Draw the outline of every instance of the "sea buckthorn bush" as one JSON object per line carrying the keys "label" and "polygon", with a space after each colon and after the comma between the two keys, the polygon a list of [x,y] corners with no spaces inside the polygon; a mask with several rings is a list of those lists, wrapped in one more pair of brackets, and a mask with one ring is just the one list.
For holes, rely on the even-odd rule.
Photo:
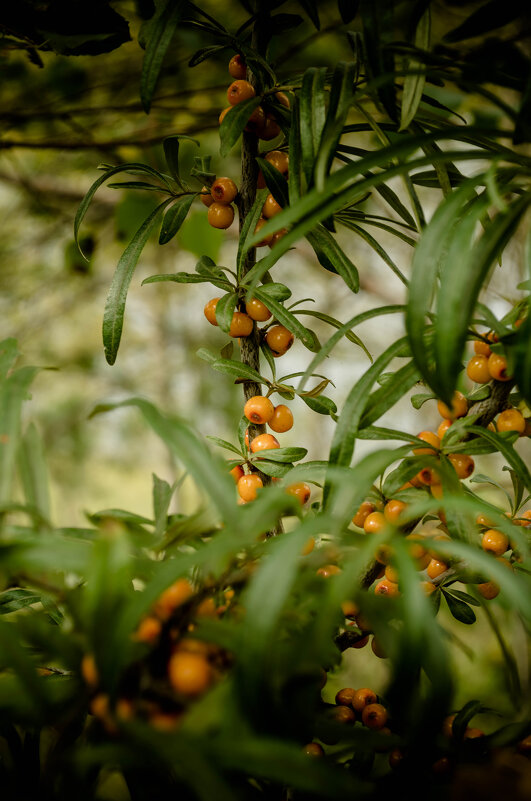
{"label": "sea buckthorn bush", "polygon": [[[531,429],[531,275],[505,291],[514,300],[501,315],[488,290],[492,274],[511,257],[529,265],[530,184],[528,54],[519,45],[523,19],[513,5],[487,1],[461,10],[458,24],[443,4],[392,2],[241,3],[249,17],[234,31],[229,6],[167,0],[155,4],[141,37],[145,53],[140,89],[143,108],[150,112],[168,48],[180,48],[182,30],[193,30],[198,51],[186,54],[183,69],[208,70],[223,63],[227,82],[211,124],[219,127],[219,156],[205,153],[198,129],[194,162],[183,168],[180,149],[186,137],[176,130],[163,140],[164,169],[143,162],[107,163],[80,203],[73,227],[78,241],[92,200],[101,185],[155,193],[160,200],[126,247],[114,271],[103,313],[103,353],[110,366],[118,357],[129,285],[148,238],[157,229],[159,246],[169,248],[193,207],[233,242],[232,262],[224,267],[205,254],[192,272],[157,273],[142,284],[167,283],[168,294],[187,284],[209,284],[211,299],[197,304],[197,356],[213,368],[213,386],[234,381],[242,390],[229,439],[199,434],[200,420],[188,420],[141,397],[97,405],[92,415],[130,407],[163,442],[183,473],[173,485],[154,474],[151,518],[115,508],[89,515],[86,527],[57,528],[51,521],[37,431],[20,420],[37,368],[19,365],[15,339],[1,342],[0,433],[0,769],[5,798],[82,799],[314,799],[381,798],[388,793],[454,798],[483,797],[501,782],[508,798],[523,799],[529,786],[529,680],[525,655],[530,619],[531,476],[527,462]],[[346,297],[364,293],[366,278],[355,265],[359,241],[371,248],[404,287],[406,302],[370,307],[341,322],[319,304],[294,297],[282,270],[285,255],[304,241],[315,261]],[[357,328],[370,318],[385,322],[388,314],[402,316],[404,335],[386,344],[336,405],[328,367],[342,338],[368,352]],[[279,57],[286,30],[321,28],[320,11],[332,37],[349,43],[351,59],[297,71],[289,48]],[[455,662],[464,659],[472,678],[480,648],[494,649],[504,693],[467,698]],[[434,430],[408,431],[379,423],[403,398],[431,410]],[[312,429],[296,424],[305,405],[317,427],[326,416],[333,425],[328,452],[309,460]],[[169,512],[185,476],[195,484],[200,501],[192,514]],[[463,94],[489,113],[461,116],[459,102]],[[330,327],[322,342],[307,322],[313,318]],[[283,369],[284,355],[293,347],[300,370]],[[498,38],[498,11],[511,36]],[[216,351],[203,346],[207,332],[218,339]],[[374,447],[360,458],[361,439]],[[495,465],[488,476],[476,464]]]}

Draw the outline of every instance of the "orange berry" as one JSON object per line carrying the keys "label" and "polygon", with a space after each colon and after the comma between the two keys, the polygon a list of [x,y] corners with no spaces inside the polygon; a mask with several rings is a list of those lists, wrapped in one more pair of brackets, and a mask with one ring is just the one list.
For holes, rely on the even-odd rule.
{"label": "orange berry", "polygon": [[96,687],[99,681],[99,676],[95,660],[93,654],[86,654],[82,657],[80,669],[81,673],[84,680],[89,687]]}
{"label": "orange berry", "polygon": [[318,758],[323,757],[325,753],[324,750],[320,744],[314,742],[310,742],[304,746],[303,750],[305,754],[309,756],[314,758]]}
{"label": "orange berry", "polygon": [[[207,597],[202,600],[197,607],[195,611],[197,617],[203,617],[212,618],[217,615],[217,606],[215,600],[211,597]],[[187,649],[188,651],[191,649]]]}
{"label": "orange berry", "polygon": [[474,461],[469,455],[463,454],[450,454],[448,457],[456,472],[459,479],[465,479],[472,475],[475,466]]}
{"label": "orange berry", "polygon": [[449,738],[453,737],[453,723],[456,717],[456,714],[453,714],[446,717],[443,722],[442,727],[442,731],[443,735]]}
{"label": "orange berry", "polygon": [[359,612],[359,607],[354,602],[350,600],[346,600],[341,603],[341,607],[344,617],[355,617]]}
{"label": "orange berry", "polygon": [[425,547],[425,539],[418,534],[411,533],[404,538],[408,541],[408,550],[412,558],[418,561],[420,560],[424,560],[427,554],[427,551]]}
{"label": "orange berry", "polygon": [[392,582],[385,578],[376,583],[374,591],[376,595],[382,595],[390,597],[398,597],[400,594],[397,583]]}
{"label": "orange berry", "polygon": [[452,769],[452,763],[448,757],[444,756],[432,763],[431,768],[432,772],[437,775],[445,775],[449,773]]}
{"label": "orange berry", "polygon": [[[388,544],[382,544],[377,547],[374,555],[376,560],[382,564],[382,571],[385,572],[383,566],[389,564],[390,561],[394,554],[392,546]],[[381,573],[375,577],[380,579]]]}
{"label": "orange berry", "polygon": [[272,434],[260,434],[253,439],[250,444],[250,450],[254,453],[264,450],[275,449],[281,447],[278,441]]}
{"label": "orange berry", "polygon": [[437,406],[440,416],[452,420],[460,417],[465,416],[468,410],[468,402],[463,394],[459,391],[455,391],[452,400],[452,409],[451,409],[441,401],[438,401]]}
{"label": "orange berry", "polygon": [[335,698],[335,703],[338,705],[351,706],[352,698],[356,691],[354,688],[343,688],[336,693]]}
{"label": "orange berry", "polygon": [[522,414],[517,409],[511,408],[505,410],[500,413],[496,421],[497,430],[500,432],[509,431],[516,431],[521,434],[525,433],[526,425],[526,421]]}
{"label": "orange berry", "polygon": [[297,482],[286,487],[286,492],[291,495],[298,499],[301,505],[307,504],[311,494],[311,489],[307,483],[303,482]]}
{"label": "orange berry", "polygon": [[525,527],[531,527],[531,509],[519,513],[513,520],[513,524]]}
{"label": "orange berry", "polygon": [[160,620],[155,617],[147,616],[140,623],[135,633],[134,639],[140,642],[153,643],[157,640],[161,632],[162,626]]}
{"label": "orange berry", "polygon": [[246,62],[241,54],[235,54],[230,60],[228,66],[228,70],[230,75],[235,79],[245,79],[247,70]]}
{"label": "orange berry", "polygon": [[103,721],[109,718],[110,702],[108,694],[100,693],[94,697],[90,703],[90,713],[94,716]]}
{"label": "orange berry", "polygon": [[448,569],[448,564],[438,559],[432,558],[427,566],[426,572],[429,578],[434,579],[446,572]]}
{"label": "orange berry", "polygon": [[288,329],[281,325],[275,325],[269,329],[265,337],[267,344],[271,350],[274,357],[282,356],[292,346],[294,339],[294,335]]}
{"label": "orange berry", "polygon": [[507,373],[507,361],[505,357],[496,353],[492,353],[488,358],[488,369],[491,377],[496,380],[501,381],[507,381],[512,378]]}
{"label": "orange berry", "polygon": [[278,433],[283,433],[291,429],[293,425],[293,415],[290,409],[285,404],[279,404],[274,409],[273,416],[268,422],[269,427],[274,431]]}
{"label": "orange berry", "polygon": [[352,724],[356,722],[356,718],[355,714],[351,708],[344,705],[340,705],[331,710],[331,715],[334,721],[341,724]]}
{"label": "orange berry", "polygon": [[223,121],[226,115],[233,107],[232,105],[229,106],[222,110],[219,116],[218,121],[220,125]]}
{"label": "orange berry", "polygon": [[331,563],[330,565],[325,565],[317,569],[316,573],[324,578],[328,578],[334,575],[338,575],[342,572],[340,567]]}
{"label": "orange berry", "polygon": [[401,765],[405,757],[404,751],[399,748],[395,748],[390,751],[388,758],[389,766],[394,770],[398,769]]}
{"label": "orange berry", "polygon": [[481,513],[477,515],[476,520],[476,524],[482,526],[484,526],[488,528],[491,528],[492,524],[492,520],[491,522],[488,517],[482,513]]}
{"label": "orange berry", "polygon": [[269,247],[272,249],[277,243],[277,242],[287,234],[288,230],[289,229],[283,228],[273,234],[269,243]]}
{"label": "orange berry", "polygon": [[227,91],[227,99],[231,106],[236,105],[255,96],[256,94],[254,87],[246,80],[242,79],[236,79],[229,87]]}
{"label": "orange berry", "polygon": [[159,597],[154,605],[154,613],[163,620],[169,618],[176,608],[185,603],[193,596],[194,592],[192,585],[187,579],[181,578],[168,587]]}
{"label": "orange berry", "polygon": [[482,729],[471,727],[466,727],[464,734],[464,739],[475,739],[486,736]]}
{"label": "orange berry", "polygon": [[208,208],[207,217],[208,221],[211,226],[218,229],[227,229],[232,225],[234,218],[234,210],[232,206],[221,203],[215,202]]}
{"label": "orange berry", "polygon": [[260,425],[270,421],[274,412],[274,407],[269,398],[261,395],[257,395],[248,399],[244,407],[244,414],[250,422]]}
{"label": "orange berry", "polygon": [[433,447],[427,448],[414,448],[413,453],[417,455],[428,454],[434,454],[440,447],[440,440],[438,436],[434,433],[430,431],[423,431],[416,435],[419,438],[431,445]]}
{"label": "orange berry", "polygon": [[206,207],[210,207],[214,201],[214,199],[210,193],[210,189],[206,186],[203,186],[200,195],[200,200]]}
{"label": "orange berry", "polygon": [[427,581],[423,581],[420,583],[421,587],[426,595],[430,595],[437,589],[436,585],[431,582]]}
{"label": "orange berry", "polygon": [[266,219],[270,219],[282,211],[282,208],[278,202],[277,202],[272,194],[269,194],[266,198],[262,210],[262,214]]}
{"label": "orange berry", "polygon": [[426,467],[421,469],[415,478],[418,478],[419,482],[424,485],[429,486],[437,485],[441,483],[440,478],[438,474],[433,468]]}
{"label": "orange berry", "polygon": [[480,384],[488,383],[492,377],[489,371],[487,355],[475,355],[468,361],[466,371],[469,378],[474,382]]}
{"label": "orange berry", "polygon": [[384,515],[381,511],[376,511],[369,514],[365,519],[363,526],[365,532],[370,533],[375,533],[379,531],[386,526],[386,520]]}
{"label": "orange berry", "polygon": [[175,690],[182,695],[191,696],[196,696],[205,692],[211,684],[213,679],[212,669],[209,663],[205,657],[199,654],[177,651],[170,657],[168,668],[169,680]]}
{"label": "orange berry", "polygon": [[370,514],[376,510],[376,508],[374,504],[365,500],[360,506],[358,510],[352,519],[352,523],[357,526],[363,528],[365,521],[369,514]]}
{"label": "orange berry", "polygon": [[290,102],[288,97],[285,93],[281,92],[276,92],[275,95],[276,100],[283,106],[289,109],[290,107]]}
{"label": "orange berry", "polygon": [[117,718],[124,721],[131,720],[134,716],[134,708],[133,704],[130,699],[126,698],[119,698],[116,703],[115,710]]}
{"label": "orange berry", "polygon": [[210,190],[213,201],[226,205],[232,203],[238,194],[238,190],[237,186],[233,180],[227,177],[221,177],[216,179],[212,185]]}
{"label": "orange berry", "polygon": [[215,313],[217,304],[220,298],[214,298],[207,302],[204,308],[204,314],[208,321],[214,326],[218,326],[218,324]]}
{"label": "orange berry", "polygon": [[498,530],[492,529],[488,529],[483,535],[481,544],[483,549],[488,552],[492,553],[497,556],[503,555],[507,550],[509,546],[509,540],[506,534]]}
{"label": "orange berry", "polygon": [[255,108],[249,117],[247,123],[245,127],[245,131],[258,135],[258,133],[262,128],[265,123],[266,116],[262,106],[257,106],[259,107]]}
{"label": "orange berry", "polygon": [[237,484],[239,479],[244,475],[244,471],[240,465],[236,466],[230,470],[230,474],[233,478],[236,484]]}
{"label": "orange berry", "polygon": [[479,593],[487,600],[491,600],[497,597],[500,591],[499,585],[492,581],[477,584],[476,586]]}
{"label": "orange berry", "polygon": [[366,706],[373,704],[377,702],[377,695],[371,688],[361,688],[354,692],[351,699],[351,704],[354,710],[358,712],[362,712]]}
{"label": "orange berry", "polygon": [[314,550],[315,546],[315,539],[311,536],[307,541],[303,547],[301,551],[301,555],[304,556],[308,555]]}
{"label": "orange berry", "polygon": [[362,723],[370,729],[377,730],[381,729],[387,724],[388,714],[384,706],[378,703],[372,703],[365,706],[362,712]]}
{"label": "orange berry", "polygon": [[371,644],[371,648],[374,654],[379,658],[384,659],[388,657],[386,653],[377,639],[373,636]]}
{"label": "orange berry", "polygon": [[388,564],[385,568],[384,574],[386,579],[390,582],[395,583],[393,584],[398,584],[399,579],[398,572],[392,565]]}
{"label": "orange berry", "polygon": [[[257,243],[256,247],[263,247],[270,244],[272,238],[272,234],[268,234],[261,240]],[[259,233],[261,229],[265,225],[267,221],[264,217],[260,217],[256,224],[254,234]]]}
{"label": "orange berry", "polygon": [[246,303],[246,313],[255,321],[262,322],[267,321],[271,317],[271,313],[267,307],[261,301],[256,298],[253,298]]}
{"label": "orange berry", "polygon": [[263,126],[259,129],[257,133],[260,139],[265,141],[269,141],[275,138],[280,135],[281,131],[280,127],[272,115],[267,114]]}
{"label": "orange berry", "polygon": [[278,150],[274,150],[266,153],[265,159],[282,174],[287,178],[289,166],[289,157],[288,153],[283,151]]}
{"label": "orange berry", "polygon": [[437,431],[437,435],[438,437],[441,442],[447,430],[451,427],[452,423],[452,421],[448,419],[443,419],[443,420],[440,424]]}
{"label": "orange berry", "polygon": [[257,496],[257,491],[263,487],[263,483],[260,477],[255,473],[244,475],[239,479],[237,486],[238,492],[241,498],[247,502],[255,500]]}
{"label": "orange berry", "polygon": [[149,715],[149,724],[159,731],[166,732],[174,731],[178,724],[180,716],[175,713],[167,713],[158,711],[160,712],[154,712]]}
{"label": "orange berry", "polygon": [[228,335],[234,338],[249,336],[253,329],[253,321],[245,313],[239,312],[234,312]]}
{"label": "orange berry", "polygon": [[486,342],[482,340],[474,340],[473,344],[474,346],[474,351],[476,355],[482,355],[487,357],[491,354],[491,350],[490,345]]}

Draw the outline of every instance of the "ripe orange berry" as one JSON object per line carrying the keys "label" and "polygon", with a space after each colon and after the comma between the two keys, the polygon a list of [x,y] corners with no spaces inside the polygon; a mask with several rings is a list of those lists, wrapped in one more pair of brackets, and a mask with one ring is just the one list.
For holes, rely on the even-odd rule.
{"label": "ripe orange berry", "polygon": [[484,731],[478,728],[470,727],[466,727],[464,734],[464,739],[475,739],[486,736],[485,735]]}
{"label": "ripe orange berry", "polygon": [[416,560],[422,559],[426,556],[427,551],[425,547],[425,538],[424,538],[418,534],[412,533],[408,535],[404,538],[408,541],[408,550],[412,558]]}
{"label": "ripe orange berry", "polygon": [[234,312],[228,335],[234,338],[249,336],[253,329],[253,321],[245,313],[239,312]]}
{"label": "ripe orange berry", "polygon": [[251,441],[250,446],[251,451],[255,453],[263,450],[274,449],[281,447],[278,441],[272,434],[262,434],[257,436]]}
{"label": "ripe orange berry", "polygon": [[92,715],[105,722],[109,719],[110,702],[109,695],[102,693],[98,693],[92,700],[90,704],[90,712]]}
{"label": "ripe orange berry", "polygon": [[169,680],[175,690],[179,693],[186,696],[196,696],[205,692],[211,684],[213,679],[213,674],[211,666],[205,657],[199,654],[177,651],[170,657],[168,668]]}
{"label": "ripe orange berry", "polygon": [[80,669],[83,679],[89,687],[96,687],[99,681],[99,676],[95,660],[93,654],[86,654],[82,657]]}
{"label": "ripe orange berry", "polygon": [[259,129],[257,133],[260,139],[265,141],[269,141],[277,137],[281,132],[280,127],[272,115],[267,114],[263,126]]}
{"label": "ripe orange berry", "polygon": [[233,478],[236,484],[237,484],[239,479],[244,475],[244,471],[240,465],[236,466],[230,470],[230,474]]}
{"label": "ripe orange berry", "polygon": [[228,70],[230,75],[235,79],[241,80],[246,78],[246,74],[247,68],[245,60],[241,54],[235,54],[230,60],[228,66]]}
{"label": "ripe orange berry", "polygon": [[509,546],[509,540],[506,534],[498,530],[492,529],[488,529],[483,535],[481,544],[483,549],[488,552],[492,553],[497,556],[503,555],[507,550]]}
{"label": "ripe orange berry", "polygon": [[221,125],[226,115],[233,107],[232,105],[228,107],[227,107],[221,111],[221,112],[218,119],[219,124]]}
{"label": "ripe orange berry", "polygon": [[437,589],[436,585],[431,582],[427,581],[422,581],[420,584],[425,594],[429,596],[430,595]]}
{"label": "ripe orange berry", "polygon": [[523,512],[519,512],[517,516],[512,520],[513,524],[520,526],[527,527],[531,527],[531,509],[530,509]]}
{"label": "ripe orange berry", "polygon": [[441,442],[447,430],[451,427],[452,423],[452,421],[448,419],[443,419],[443,420],[440,424],[437,431],[437,435],[438,437]]}
{"label": "ripe orange berry", "polygon": [[437,485],[441,483],[440,477],[437,472],[432,468],[426,467],[421,469],[415,477],[422,484],[429,486]]}
{"label": "ripe orange berry", "polygon": [[232,203],[238,194],[238,190],[237,186],[233,180],[227,177],[221,177],[216,179],[212,185],[210,190],[213,201],[226,205]]}
{"label": "ripe orange berry", "polygon": [[469,455],[463,454],[450,454],[448,457],[454,468],[459,479],[464,479],[472,475],[475,466],[474,461]]}
{"label": "ripe orange berry", "polygon": [[362,688],[355,691],[351,700],[351,704],[354,710],[358,712],[362,712],[366,706],[377,703],[377,695],[371,688]]}
{"label": "ripe orange berry", "polygon": [[351,706],[352,698],[356,691],[354,688],[343,688],[336,693],[335,699],[335,703],[338,705]]}
{"label": "ripe orange berry", "polygon": [[387,654],[382,647],[378,640],[373,636],[371,644],[371,648],[374,654],[379,658],[383,659],[387,658]]}
{"label": "ripe orange berry", "polygon": [[[269,234],[262,239],[257,243],[256,247],[263,247],[270,244],[273,235]],[[263,217],[260,217],[256,224],[254,233],[259,233],[262,227],[266,224],[267,220]]]}
{"label": "ripe orange berry", "polygon": [[266,219],[270,219],[282,211],[282,208],[278,202],[277,202],[272,194],[269,194],[266,198],[262,210],[262,214]]}
{"label": "ripe orange berry", "polygon": [[213,197],[210,193],[210,189],[206,186],[203,186],[200,195],[200,200],[206,207],[210,207],[214,201]]}
{"label": "ripe orange berry", "polygon": [[229,104],[232,106],[236,105],[255,96],[256,94],[254,87],[247,81],[243,79],[236,79],[229,87],[227,91],[227,96]]}
{"label": "ripe orange berry", "polygon": [[376,595],[382,595],[390,597],[398,597],[400,594],[400,592],[397,584],[385,578],[376,583],[374,591]]}
{"label": "ripe orange berry", "polygon": [[448,569],[448,564],[435,558],[432,558],[427,566],[426,571],[429,578],[434,579],[446,572]]}
{"label": "ripe orange berry", "polygon": [[474,351],[476,355],[482,355],[487,357],[491,354],[491,350],[490,345],[486,342],[482,340],[474,340],[473,344],[474,346]]}
{"label": "ripe orange berry", "polygon": [[307,541],[303,547],[301,551],[301,555],[304,556],[308,555],[314,550],[315,546],[315,539],[311,536]]}
{"label": "ripe orange berry", "polygon": [[441,401],[438,401],[437,408],[441,417],[451,420],[464,416],[465,416],[468,410],[468,402],[463,394],[459,391],[455,391],[452,400],[452,410],[446,404]]}
{"label": "ripe orange berry", "polygon": [[507,361],[505,357],[496,353],[492,353],[488,358],[488,369],[491,377],[496,380],[501,381],[507,381],[512,378],[507,373]]}
{"label": "ripe orange berry", "polygon": [[414,448],[413,453],[417,455],[428,454],[434,454],[436,450],[440,448],[440,440],[438,436],[434,433],[430,431],[422,431],[416,436],[426,442],[433,447],[427,448]]}
{"label": "ripe orange berry", "polygon": [[325,565],[317,569],[316,573],[324,578],[328,578],[334,575],[338,575],[342,572],[340,567],[331,563],[330,565]]}
{"label": "ripe orange berry", "polygon": [[182,605],[192,597],[194,593],[193,587],[187,579],[181,578],[168,587],[159,597],[154,605],[154,613],[163,620],[168,618],[178,606]]}
{"label": "ripe orange berry", "polygon": [[274,407],[269,398],[261,395],[257,395],[248,399],[244,407],[244,414],[250,422],[260,425],[270,421],[274,413]]}
{"label": "ripe orange berry", "polygon": [[135,633],[134,639],[140,642],[153,643],[157,640],[161,632],[162,626],[160,620],[152,616],[146,616],[140,623]]}
{"label": "ripe orange berry", "polygon": [[446,717],[443,722],[442,727],[442,732],[445,737],[451,738],[453,735],[453,723],[456,717],[456,714],[453,714]]}
{"label": "ripe orange berry", "polygon": [[496,421],[497,430],[500,432],[509,431],[516,431],[521,434],[525,433],[526,423],[525,419],[519,410],[512,408],[504,410],[500,413]]}
{"label": "ripe orange berry", "polygon": [[394,770],[399,769],[405,757],[404,751],[399,748],[395,748],[390,751],[388,758],[389,766]]}
{"label": "ripe orange berry", "polygon": [[257,496],[257,491],[263,487],[263,483],[260,477],[255,473],[248,475],[243,475],[239,480],[237,486],[238,492],[241,498],[247,502],[255,500]]}
{"label": "ripe orange berry", "polygon": [[218,326],[218,324],[215,313],[217,304],[220,298],[214,298],[207,302],[204,308],[204,314],[208,321],[214,326]]}
{"label": "ripe orange berry", "polygon": [[288,230],[289,229],[283,228],[273,234],[269,243],[269,247],[272,249],[277,243],[277,242],[287,234]]}
{"label": "ripe orange berry", "polygon": [[355,617],[359,612],[359,608],[354,602],[350,600],[346,600],[341,603],[342,614],[346,617]]}
{"label": "ripe orange berry", "polygon": [[267,307],[261,301],[256,298],[253,298],[246,303],[246,312],[251,319],[260,322],[267,321],[271,317],[271,313]]}
{"label": "ripe orange berry", "polygon": [[258,135],[259,129],[260,131],[265,123],[265,113],[262,106],[257,106],[259,107],[255,108],[249,117],[247,123],[245,127],[245,131]]}
{"label": "ripe orange berry", "polygon": [[351,708],[344,705],[340,705],[331,710],[331,715],[334,721],[341,724],[352,724],[356,722],[356,718],[355,714]]}
{"label": "ripe orange berry", "polygon": [[[216,617],[217,613],[217,606],[214,597],[206,597],[200,602],[195,611],[197,617],[204,617],[211,618]],[[188,647],[187,649],[189,652],[190,650]]]}
{"label": "ripe orange berry", "polygon": [[208,221],[211,226],[217,229],[228,229],[233,223],[235,213],[232,206],[221,203],[214,202],[208,209],[207,216]]}
{"label": "ripe orange berry", "polygon": [[384,706],[378,703],[372,703],[365,706],[362,712],[362,721],[364,725],[373,730],[377,730],[381,729],[387,724],[388,714]]}
{"label": "ripe orange berry", "polygon": [[370,533],[375,533],[381,530],[386,524],[386,520],[383,512],[376,511],[369,514],[365,519],[363,526],[365,532]]}
{"label": "ripe orange berry", "polygon": [[323,757],[325,753],[324,750],[320,744],[314,742],[310,742],[304,746],[303,750],[305,754],[309,756],[314,758],[318,758]]}
{"label": "ripe orange berry", "polygon": [[266,153],[265,159],[282,174],[287,178],[289,166],[289,157],[288,153],[283,151],[278,150],[274,150]]}
{"label": "ripe orange berry", "polygon": [[476,524],[480,526],[484,526],[488,528],[491,528],[492,524],[492,522],[487,516],[482,513],[481,513],[477,515],[476,520]]}
{"label": "ripe orange berry", "polygon": [[495,598],[499,595],[500,589],[498,585],[492,581],[477,584],[476,586],[479,593],[487,600],[491,600]]}
{"label": "ripe orange berry", "polygon": [[466,371],[469,378],[476,383],[483,384],[488,383],[492,377],[489,371],[487,355],[477,355],[468,360]]}
{"label": "ripe orange berry", "polygon": [[386,579],[390,582],[395,583],[393,584],[398,584],[399,579],[398,572],[392,565],[388,564],[385,568],[384,574]]}
{"label": "ripe orange berry", "polygon": [[271,350],[274,357],[282,356],[292,345],[294,341],[294,335],[288,329],[281,325],[275,325],[269,329],[265,337],[267,344]]}
{"label": "ripe orange berry", "polygon": [[307,483],[303,482],[297,482],[286,487],[286,492],[291,495],[292,495],[300,501],[301,505],[307,504],[311,494],[311,489]]}
{"label": "ripe orange berry", "polygon": [[352,523],[357,526],[363,528],[365,521],[369,514],[370,514],[376,510],[376,508],[374,504],[365,500],[360,506],[358,510],[352,519]]}
{"label": "ripe orange berry", "polygon": [[274,431],[278,433],[283,433],[291,429],[293,425],[293,415],[290,409],[284,404],[279,404],[274,409],[273,416],[268,422],[269,427]]}
{"label": "ripe orange berry", "polygon": [[399,500],[392,499],[385,505],[384,510],[384,515],[387,521],[391,523],[396,523],[404,511],[407,507],[407,504]]}

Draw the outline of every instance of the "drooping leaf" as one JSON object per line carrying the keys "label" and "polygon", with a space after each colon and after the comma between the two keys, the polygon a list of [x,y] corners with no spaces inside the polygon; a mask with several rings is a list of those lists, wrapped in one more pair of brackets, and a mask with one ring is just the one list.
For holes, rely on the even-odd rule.
{"label": "drooping leaf", "polygon": [[42,440],[34,423],[30,423],[21,440],[19,454],[19,465],[22,483],[27,503],[37,509],[43,519],[50,520],[50,499],[48,474],[43,444]]}
{"label": "drooping leaf", "polygon": [[179,23],[187,6],[186,0],[163,0],[154,18],[150,21],[146,44],[145,54],[142,67],[140,90],[141,101],[145,112],[149,113],[154,92],[158,81],[164,58]]}
{"label": "drooping leaf", "polygon": [[[400,122],[400,126],[399,130],[403,130],[407,128],[415,116],[421,99],[425,83],[425,71],[417,59],[411,58],[408,62],[406,69],[411,70],[413,74],[406,75],[403,87]],[[428,50],[430,41],[430,29],[431,25],[430,10],[429,5],[418,21],[414,39],[414,46],[421,50]]]}
{"label": "drooping leaf", "polygon": [[219,129],[220,141],[220,154],[222,158],[226,157],[238,140],[248,122],[249,118],[253,112],[261,104],[261,97],[258,96],[247,99],[233,106],[225,115]]}
{"label": "drooping leaf", "polygon": [[342,134],[344,124],[353,100],[355,78],[357,67],[355,63],[350,62],[338,62],[333,73],[330,89],[330,97],[325,122],[317,149],[314,170],[315,183],[317,188],[322,190],[331,166],[339,140]]}
{"label": "drooping leaf", "polygon": [[312,352],[318,352],[320,345],[315,334],[309,329],[305,327],[295,315],[281,304],[276,301],[272,296],[262,292],[262,287],[255,287],[254,295],[264,303],[273,314],[278,321],[289,330]]}
{"label": "drooping leaf", "polygon": [[21,433],[21,414],[23,401],[27,399],[29,386],[40,368],[26,366],[13,371],[6,380],[0,383],[0,504],[4,505],[11,500],[11,493],[15,476],[15,468]]}
{"label": "drooping leaf", "polygon": [[467,625],[470,625],[476,622],[476,616],[473,610],[468,603],[466,603],[442,587],[442,593],[448,605],[448,607],[453,617],[457,620]]}
{"label": "drooping leaf", "polygon": [[234,312],[238,299],[237,293],[232,292],[224,295],[219,299],[216,305],[215,314],[218,324],[222,331],[229,333],[232,322]]}
{"label": "drooping leaf", "polygon": [[340,247],[334,237],[325,229],[323,225],[318,225],[313,231],[306,234],[307,239],[313,248],[321,265],[330,271],[337,273],[342,277],[349,289],[353,292],[359,292],[359,274],[357,269],[349,258]]}
{"label": "drooping leaf", "polygon": [[190,141],[199,146],[199,141],[189,136],[175,134],[165,138],[163,141],[163,148],[166,161],[171,174],[178,184],[183,190],[187,187],[183,185],[180,174],[179,159],[180,140]]}
{"label": "drooping leaf", "polygon": [[490,0],[467,17],[463,23],[446,34],[444,38],[449,43],[459,42],[469,38],[476,37],[497,30],[520,16],[523,10],[521,3],[516,0]]}
{"label": "drooping leaf", "polygon": [[159,244],[163,245],[172,240],[181,227],[184,222],[195,197],[192,193],[179,199],[168,208],[164,215],[162,222],[159,238]]}

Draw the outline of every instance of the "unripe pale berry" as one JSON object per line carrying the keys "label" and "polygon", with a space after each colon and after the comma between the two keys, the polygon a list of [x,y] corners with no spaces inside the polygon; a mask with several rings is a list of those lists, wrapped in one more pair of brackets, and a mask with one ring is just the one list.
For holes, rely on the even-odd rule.
{"label": "unripe pale berry", "polygon": [[249,336],[253,329],[253,321],[245,313],[239,312],[234,312],[228,335],[234,338]]}
{"label": "unripe pale berry", "polygon": [[233,106],[241,102],[249,99],[255,96],[256,94],[254,87],[247,81],[242,79],[237,79],[229,87],[227,91],[227,98],[229,103]]}
{"label": "unripe pale berry", "polygon": [[233,180],[227,177],[221,177],[216,179],[212,185],[210,190],[213,201],[226,205],[232,203],[238,194],[238,190],[237,186]]}
{"label": "unripe pale berry", "polygon": [[483,384],[488,383],[492,377],[489,371],[487,356],[479,354],[472,357],[469,361],[467,365],[466,371],[469,378],[476,383]]}
{"label": "unripe pale berry", "polygon": [[233,223],[235,214],[232,206],[222,203],[214,202],[208,209],[207,217],[210,225],[215,228],[220,229],[228,229]]}
{"label": "unripe pale berry", "polygon": [[278,441],[272,434],[260,434],[251,441],[250,446],[251,451],[255,453],[263,450],[274,449],[281,447]]}
{"label": "unripe pale berry", "polygon": [[274,412],[274,407],[269,398],[261,395],[257,395],[248,399],[244,407],[244,414],[250,422],[261,425],[271,420]]}
{"label": "unripe pale berry", "polygon": [[266,335],[266,342],[275,357],[283,355],[292,345],[294,340],[294,336],[288,329],[281,325],[276,325],[269,329]]}
{"label": "unripe pale berry", "polygon": [[263,483],[260,477],[256,473],[252,473],[249,475],[245,475],[240,478],[237,485],[238,492],[241,498],[247,502],[255,500],[257,495],[257,491],[263,488]]}
{"label": "unripe pale berry", "polygon": [[262,303],[258,298],[253,298],[246,303],[246,312],[251,319],[260,322],[265,322],[271,317],[271,313],[264,303]]}
{"label": "unripe pale berry", "polygon": [[204,308],[204,314],[206,318],[213,326],[218,326],[218,324],[215,313],[217,304],[220,298],[214,298],[207,302]]}
{"label": "unripe pale berry", "polygon": [[268,422],[270,428],[277,433],[283,433],[291,429],[293,425],[293,415],[290,409],[285,404],[279,404],[274,409],[272,417]]}
{"label": "unripe pale berry", "polygon": [[228,70],[230,75],[235,79],[241,80],[246,78],[246,73],[247,69],[245,60],[241,54],[237,54],[231,58],[228,65]]}

